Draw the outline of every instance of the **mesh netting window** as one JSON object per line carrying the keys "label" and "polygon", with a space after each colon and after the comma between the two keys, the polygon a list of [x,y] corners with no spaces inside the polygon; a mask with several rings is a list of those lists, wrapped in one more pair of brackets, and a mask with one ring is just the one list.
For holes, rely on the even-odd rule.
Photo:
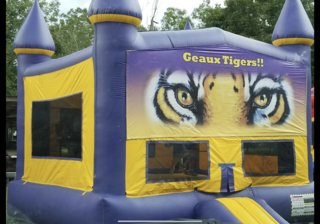
{"label": "mesh netting window", "polygon": [[166,180],[169,181],[195,179],[207,179],[209,175],[208,143],[206,142],[147,142],[147,182],[154,182]]}
{"label": "mesh netting window", "polygon": [[294,145],[294,141],[288,140],[281,140],[277,141],[242,141],[242,148],[244,156],[243,166],[244,170],[246,176],[260,176],[293,175],[295,174],[295,164]]}
{"label": "mesh netting window", "polygon": [[33,102],[32,107],[32,156],[41,157],[60,157],[81,159],[82,157],[82,93],[77,94],[53,100]]}

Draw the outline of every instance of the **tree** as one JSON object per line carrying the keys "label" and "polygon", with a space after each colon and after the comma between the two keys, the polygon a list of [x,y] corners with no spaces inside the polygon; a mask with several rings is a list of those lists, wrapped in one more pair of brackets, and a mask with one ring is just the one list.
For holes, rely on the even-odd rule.
{"label": "tree", "polygon": [[225,9],[223,7],[222,9],[220,4],[216,4],[214,8],[210,5],[210,0],[204,0],[202,4],[199,5],[199,7],[194,9],[192,13],[192,18],[198,22],[197,28],[213,27],[217,27],[223,29],[225,29],[224,23],[225,21],[223,10]]}
{"label": "tree", "polygon": [[158,8],[158,1],[160,0],[155,0],[153,1],[152,10],[152,14],[150,22],[149,30],[152,31],[157,30],[154,24],[155,23],[154,18],[156,16]]}
{"label": "tree", "polygon": [[[186,10],[183,10],[176,8],[169,7],[164,14],[161,21],[161,29],[164,30],[183,30],[186,23],[188,19],[187,12]],[[190,21],[189,19],[190,23],[193,23]]]}
{"label": "tree", "polygon": [[58,58],[73,53],[90,46],[93,44],[94,36],[94,27],[89,20],[87,16],[87,9],[83,8],[84,9],[78,8],[74,9],[70,9],[67,14],[61,14],[59,22],[54,24],[49,27],[51,34],[54,40],[56,49],[55,53],[52,58]]}
{"label": "tree", "polygon": [[146,29],[144,26],[140,24],[137,28],[137,29],[139,32],[142,31],[147,31],[147,27]]}
{"label": "tree", "polygon": [[[52,58],[62,57],[85,48],[93,44],[94,28],[87,16],[87,9],[78,8],[69,10],[69,12],[65,14],[59,14],[59,0],[38,0],[41,10],[43,11],[44,17],[53,38],[55,45],[55,53]],[[6,0],[6,95],[16,95],[17,83],[17,57],[12,48],[15,36],[31,7],[33,3],[33,0]]]}
{"label": "tree", "polygon": [[[6,0],[6,95],[16,95],[17,81],[17,57],[13,50],[13,44],[15,36],[31,7],[33,3],[33,0]],[[59,6],[60,4],[58,0],[52,0],[49,2],[45,0],[39,0],[39,4],[44,13],[46,22],[50,24],[55,22],[57,18],[59,11]]]}

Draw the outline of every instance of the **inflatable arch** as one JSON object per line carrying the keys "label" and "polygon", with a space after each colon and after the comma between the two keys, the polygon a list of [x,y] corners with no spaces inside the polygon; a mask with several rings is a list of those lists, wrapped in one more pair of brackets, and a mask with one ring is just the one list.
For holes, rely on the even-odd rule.
{"label": "inflatable arch", "polygon": [[313,43],[314,31],[300,0],[286,0],[272,36],[273,45],[264,43],[227,32],[217,28],[193,29],[188,22],[184,30],[170,31],[136,32],[142,18],[140,6],[136,0],[92,0],[88,13],[89,19],[94,25],[94,42],[92,46],[59,59],[50,59],[56,49],[36,0],[15,38],[13,49],[18,56],[17,163],[16,179],[9,184],[7,211],[10,216],[23,219],[33,223],[116,223],[120,220],[128,223],[133,220],[215,219],[221,222],[244,223],[281,223],[308,222],[313,220],[314,190],[311,151],[311,91],[310,47]]}

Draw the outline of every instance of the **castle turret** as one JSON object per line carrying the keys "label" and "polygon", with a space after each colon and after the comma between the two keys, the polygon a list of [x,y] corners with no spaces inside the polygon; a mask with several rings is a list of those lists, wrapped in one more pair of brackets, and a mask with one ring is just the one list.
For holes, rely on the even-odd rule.
{"label": "castle turret", "polygon": [[40,63],[46,61],[50,60],[54,52],[55,48],[53,40],[45,21],[38,3],[37,0],[35,0],[30,10],[30,11],[16,35],[13,46],[14,51],[18,56],[17,86],[17,160],[19,160],[17,163],[17,168],[16,179],[19,180],[23,176],[24,164],[24,91],[23,78],[25,70],[31,65]]}
{"label": "castle turret", "polygon": [[302,4],[299,0],[286,0],[273,32],[272,39],[272,43],[277,46],[283,45],[294,44],[303,44],[311,46],[314,42],[314,30],[310,21]]}
{"label": "castle turret", "polygon": [[308,150],[309,174],[309,181],[312,182],[313,180],[312,156],[310,148],[312,144],[311,141],[312,132],[311,115],[311,47],[314,42],[314,30],[305,10],[300,0],[286,0],[273,32],[272,39],[272,43],[275,45],[290,51],[294,53],[297,56],[301,58],[303,62],[307,69],[307,117],[306,115],[308,138],[308,148],[305,150]]}
{"label": "castle turret", "polygon": [[21,27],[16,35],[13,46],[14,51],[17,55],[24,54],[29,54],[46,55],[51,56],[54,54],[55,48],[53,40],[49,30],[43,16],[37,0],[35,0],[31,8],[29,13],[23,23]]}
{"label": "castle turret", "polygon": [[92,0],[88,10],[88,15],[89,19],[93,24],[103,22],[115,22],[131,24],[137,27],[140,25],[142,18],[142,13],[139,4],[136,0]]}
{"label": "castle turret", "polygon": [[95,78],[95,156],[94,182],[93,192],[98,193],[106,193],[116,195],[125,195],[125,178],[118,177],[125,177],[125,173],[126,147],[126,56],[127,50],[132,50],[132,44],[137,36],[137,26],[141,23],[142,17],[141,9],[137,0],[92,0],[88,12],[89,19],[94,25],[94,34],[93,55]]}
{"label": "castle turret", "polygon": [[188,19],[185,25],[184,30],[189,30],[193,29],[190,23],[189,19]]}

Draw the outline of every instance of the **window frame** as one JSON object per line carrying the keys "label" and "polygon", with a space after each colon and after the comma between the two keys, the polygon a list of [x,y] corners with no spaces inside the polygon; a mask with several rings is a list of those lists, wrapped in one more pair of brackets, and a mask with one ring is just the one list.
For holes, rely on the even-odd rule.
{"label": "window frame", "polygon": [[[275,176],[291,176],[296,175],[296,158],[295,147],[295,143],[293,139],[279,139],[275,140],[241,140],[242,161],[242,166],[243,172],[245,177],[258,177]],[[244,165],[245,161],[244,156],[244,143],[263,143],[266,142],[290,142],[292,143],[293,157],[293,166],[294,172],[292,173],[265,174],[249,174],[245,172]]]}
{"label": "window frame", "polygon": [[[83,91],[80,92],[68,95],[65,95],[65,96],[52,99],[48,100],[32,101],[31,116],[31,135],[30,133],[31,141],[31,158],[34,159],[42,159],[69,160],[80,161],[80,163],[83,159],[83,107],[84,103],[83,96]],[[34,103],[45,102],[50,102],[62,99],[73,96],[75,96],[76,95],[81,95],[81,109],[80,107],[81,113],[81,154],[81,158],[72,157],[68,157],[44,156],[34,156],[33,153],[33,136],[32,138],[33,131],[32,133],[33,127],[32,128],[33,120],[33,115]]]}
{"label": "window frame", "polygon": [[[150,140],[152,141],[146,141],[146,168],[145,166],[146,174],[146,183],[156,183],[175,182],[191,181],[198,180],[210,180],[210,167],[211,163],[210,158],[210,146],[209,141],[205,140],[195,141],[172,141],[168,140],[158,141],[154,141]],[[151,180],[149,180],[149,155],[149,144],[158,144],[156,143],[168,144],[173,143],[177,143],[184,144],[188,143],[192,144],[196,143],[200,144],[201,143],[206,143],[207,145],[208,169],[208,172],[207,177],[197,177],[199,178],[194,177],[190,178],[174,179]],[[156,151],[155,154],[156,156]]]}

